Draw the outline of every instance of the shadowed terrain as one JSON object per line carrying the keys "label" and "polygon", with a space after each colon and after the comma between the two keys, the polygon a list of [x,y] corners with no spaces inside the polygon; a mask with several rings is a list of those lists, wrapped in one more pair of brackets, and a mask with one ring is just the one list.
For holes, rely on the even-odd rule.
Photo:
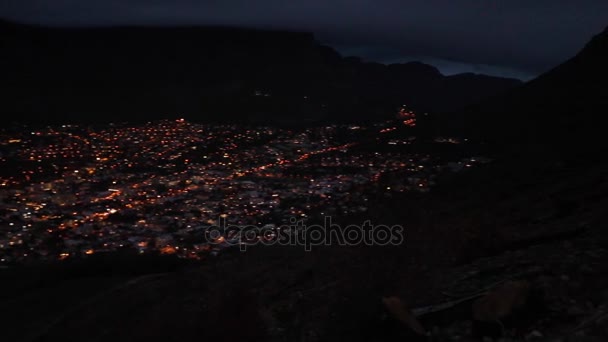
{"label": "shadowed terrain", "polygon": [[[243,254],[233,249],[197,264],[120,277],[62,279],[21,293],[17,309],[13,298],[1,302],[5,312],[12,312],[1,331],[15,341],[151,341],[189,339],[223,341],[259,340],[264,341],[381,341],[428,340],[392,318],[382,305],[382,297],[395,296],[405,302],[424,327],[438,341],[478,341],[496,333],[516,341],[535,339],[542,341],[598,341],[607,340],[608,232],[608,165],[602,152],[605,145],[599,133],[605,131],[606,88],[608,49],[608,37],[605,32],[597,36],[580,54],[552,71],[508,94],[459,114],[478,130],[477,135],[498,148],[494,164],[443,180],[429,195],[405,194],[375,199],[364,219],[389,225],[400,224],[406,228],[404,245],[392,247],[320,247],[306,253],[302,247],[256,247]],[[488,310],[501,320],[480,323],[471,302],[510,280],[516,280],[532,290],[524,311],[511,310],[506,318]],[[340,217],[339,223],[359,222],[363,217]],[[65,306],[55,305],[57,297],[64,299]],[[453,306],[436,305],[457,301]],[[43,295],[55,290],[58,296]]]}

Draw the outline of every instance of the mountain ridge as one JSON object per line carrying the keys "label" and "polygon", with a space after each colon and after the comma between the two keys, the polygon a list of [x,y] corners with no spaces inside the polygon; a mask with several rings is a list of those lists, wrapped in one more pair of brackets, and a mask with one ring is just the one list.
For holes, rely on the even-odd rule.
{"label": "mountain ridge", "polygon": [[69,121],[144,120],[181,116],[198,121],[279,122],[286,119],[298,121],[360,121],[392,118],[397,108],[404,104],[421,111],[440,111],[459,108],[487,96],[499,93],[520,84],[518,80],[484,76],[472,76],[464,82],[441,74],[437,68],[420,62],[385,65],[342,56],[333,49],[317,42],[312,33],[216,27],[127,27],[105,28],[48,28],[9,23],[0,26],[4,27],[0,42],[6,52],[0,60],[0,69],[3,73],[4,111],[24,120],[37,121],[36,116],[43,116],[43,120]]}
{"label": "mountain ridge", "polygon": [[606,143],[600,138],[608,124],[606,115],[602,115],[608,108],[608,66],[605,62],[608,58],[608,28],[601,33],[594,36],[576,55],[533,80],[494,97],[468,107],[464,110],[445,117],[442,125],[444,129],[497,143],[507,149],[524,148],[525,145],[536,145],[545,153],[567,150],[569,154],[587,150],[595,152],[605,148]]}

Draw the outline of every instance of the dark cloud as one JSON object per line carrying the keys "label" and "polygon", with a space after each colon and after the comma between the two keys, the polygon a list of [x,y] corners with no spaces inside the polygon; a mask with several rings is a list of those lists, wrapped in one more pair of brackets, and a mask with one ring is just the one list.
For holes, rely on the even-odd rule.
{"label": "dark cloud", "polygon": [[410,60],[412,56],[430,61],[435,60],[443,71],[456,70],[532,75],[546,70],[576,53],[590,37],[608,25],[608,0],[376,0],[209,0],[205,1],[185,0],[114,0],[96,1],[74,0],[5,0],[0,3],[0,15],[8,19],[51,25],[97,26],[105,25],[228,25],[314,31],[323,42],[340,47],[343,52],[359,49],[367,59],[382,61]]}

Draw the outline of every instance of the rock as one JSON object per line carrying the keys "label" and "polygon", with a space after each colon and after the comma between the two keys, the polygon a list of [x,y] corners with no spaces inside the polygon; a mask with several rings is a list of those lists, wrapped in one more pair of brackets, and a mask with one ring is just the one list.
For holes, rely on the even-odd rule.
{"label": "rock", "polygon": [[474,320],[484,322],[494,322],[499,321],[509,316],[519,309],[523,308],[527,301],[530,290],[530,284],[526,281],[509,281],[491,291],[484,296],[473,303],[473,316]]}
{"label": "rock", "polygon": [[427,335],[427,332],[418,320],[412,313],[410,309],[402,302],[400,298],[396,297],[389,297],[387,298],[382,298],[382,301],[385,307],[392,317],[402,323],[411,330],[417,334],[423,336]]}
{"label": "rock", "polygon": [[535,330],[526,335],[526,340],[538,339],[543,337],[543,334],[537,330]]}

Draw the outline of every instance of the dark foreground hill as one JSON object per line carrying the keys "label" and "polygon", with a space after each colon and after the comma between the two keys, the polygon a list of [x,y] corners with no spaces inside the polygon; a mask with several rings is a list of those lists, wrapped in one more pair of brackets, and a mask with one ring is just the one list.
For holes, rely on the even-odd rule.
{"label": "dark foreground hill", "polygon": [[517,80],[475,75],[444,76],[434,67],[420,63],[386,65],[363,62],[356,58],[343,58],[334,50],[318,43],[311,34],[305,33],[205,27],[131,27],[76,29],[33,27],[0,22],[0,63],[2,102],[0,110],[8,116],[21,120],[104,122],[112,120],[131,120],[135,121],[182,117],[197,121],[304,122],[324,120],[373,120],[392,117],[399,105],[405,104],[422,111],[454,110],[521,84]]}

